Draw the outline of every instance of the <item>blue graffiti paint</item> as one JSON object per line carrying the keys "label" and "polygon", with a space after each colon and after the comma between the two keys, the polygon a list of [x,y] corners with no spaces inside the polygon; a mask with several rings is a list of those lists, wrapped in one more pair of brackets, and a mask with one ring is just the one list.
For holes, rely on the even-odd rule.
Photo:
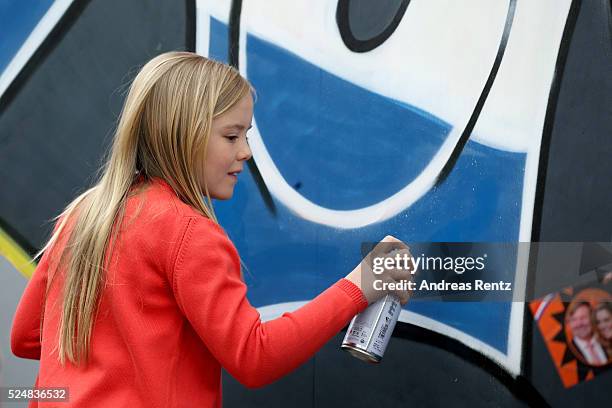
{"label": "blue graffiti paint", "polygon": [[254,106],[258,127],[271,157],[288,183],[297,188],[302,195],[315,203],[331,209],[346,210],[368,206],[387,198],[414,180],[430,161],[446,138],[451,126],[429,114],[400,102],[371,92],[329,73],[289,52],[270,43],[248,35],[248,76],[258,93],[258,103]]}
{"label": "blue graffiti paint", "polygon": [[208,53],[209,58],[226,63],[228,63],[228,26],[216,19],[212,17],[210,19],[210,36]]}
{"label": "blue graffiti paint", "polygon": [[[465,241],[517,242],[520,219],[525,154],[502,151],[469,141],[445,183],[429,191],[419,200],[396,216],[381,223],[357,229],[341,230],[309,222],[296,216],[278,201],[276,217],[269,213],[250,174],[246,171],[240,178],[232,200],[214,203],[220,221],[238,248],[242,258],[249,269],[245,274],[249,289],[248,298],[256,306],[311,299],[336,280],[346,275],[360,260],[359,248],[362,242],[380,240],[385,234],[392,234],[407,242]],[[317,162],[313,157],[321,154],[318,143],[302,143],[300,139],[313,134],[331,135],[327,127],[336,107],[327,104],[326,121],[310,116],[311,123],[301,118],[296,123],[309,128],[294,135],[288,135],[287,124],[278,105],[286,102],[286,98],[294,98],[299,102],[301,95],[283,91],[277,86],[262,86],[258,91],[258,101],[255,115],[264,140],[275,153],[271,156],[286,166],[295,162],[298,170],[283,167],[281,171],[302,176],[304,169],[310,170],[305,181],[327,183],[330,189],[334,187],[328,180],[329,167],[312,165]],[[468,303],[416,302],[409,309],[459,329],[506,353],[510,312],[510,303]],[[372,140],[370,133],[353,129],[351,143],[336,145],[336,158],[348,172],[360,177],[365,170],[355,166],[343,156],[344,150],[368,146],[362,139]],[[443,133],[444,123],[433,119],[428,125],[427,116],[416,109],[398,105],[397,114],[403,110],[408,117],[423,127],[423,134],[437,128]],[[389,108],[389,100],[361,89],[351,91],[354,97],[361,95],[370,103],[377,101]],[[266,62],[269,57],[260,59],[249,49],[249,71],[279,65],[271,64],[256,69],[257,64]],[[291,161],[282,159],[282,148],[294,149],[287,144],[286,137],[301,148],[293,150]],[[294,61],[292,66],[303,67],[319,79],[324,73]],[[376,154],[384,156],[385,150],[396,146],[388,141],[378,147]],[[373,189],[378,198],[384,196],[375,184],[368,184],[364,190]],[[328,198],[344,199],[351,190],[346,189]],[[308,109],[314,110],[315,101],[309,96]],[[352,106],[368,106],[363,100],[354,102]],[[212,30],[223,28],[223,24],[211,25]],[[291,103],[286,113],[295,116]],[[345,116],[348,112],[340,107],[339,112]],[[297,57],[285,52],[281,57]],[[342,127],[340,120],[332,129]],[[403,153],[404,161],[412,158]],[[331,88],[349,85],[333,84]],[[300,167],[303,160],[310,165]],[[317,84],[316,77],[308,83]],[[348,122],[354,118],[342,117]],[[386,184],[382,189],[392,190]],[[283,77],[277,79],[283,85]],[[358,184],[350,188],[357,190]]]}

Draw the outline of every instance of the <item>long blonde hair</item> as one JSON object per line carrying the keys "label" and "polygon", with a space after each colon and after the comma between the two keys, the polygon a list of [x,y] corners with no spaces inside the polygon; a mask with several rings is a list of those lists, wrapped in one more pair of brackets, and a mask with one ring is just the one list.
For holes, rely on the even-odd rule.
{"label": "long blonde hair", "polygon": [[105,264],[112,251],[111,247],[123,218],[127,196],[137,174],[145,178],[160,177],[170,184],[182,201],[216,222],[208,187],[199,183],[199,169],[203,169],[207,145],[213,119],[224,113],[252,91],[250,84],[232,67],[189,52],[168,52],[155,57],[145,65],[134,79],[123,107],[110,152],[96,184],[69,204],[58,218],[60,222],[49,240],[37,256],[48,250],[57,242],[69,219],[73,227],[66,244],[56,256],[56,271],[65,266],[65,279],[58,345],[59,359],[63,365],[68,360],[77,366],[88,359],[91,335],[98,303]]}

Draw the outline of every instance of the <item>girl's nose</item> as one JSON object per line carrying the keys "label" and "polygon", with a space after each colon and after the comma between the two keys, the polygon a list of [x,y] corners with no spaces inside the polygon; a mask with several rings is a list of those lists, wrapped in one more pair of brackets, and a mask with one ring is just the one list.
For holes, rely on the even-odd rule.
{"label": "girl's nose", "polygon": [[238,156],[238,160],[242,161],[243,160],[248,160],[252,157],[252,153],[250,148],[248,144],[249,143],[245,141],[242,145],[239,151]]}

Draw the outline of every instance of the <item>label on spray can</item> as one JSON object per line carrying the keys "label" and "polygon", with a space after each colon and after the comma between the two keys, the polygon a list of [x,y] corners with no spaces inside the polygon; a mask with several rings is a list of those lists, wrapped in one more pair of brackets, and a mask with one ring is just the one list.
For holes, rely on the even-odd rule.
{"label": "label on spray can", "polygon": [[377,363],[381,361],[399,316],[401,310],[401,306],[398,297],[388,294],[371,305],[362,312],[354,317],[349,326],[341,348],[349,352],[356,357],[366,361]]}

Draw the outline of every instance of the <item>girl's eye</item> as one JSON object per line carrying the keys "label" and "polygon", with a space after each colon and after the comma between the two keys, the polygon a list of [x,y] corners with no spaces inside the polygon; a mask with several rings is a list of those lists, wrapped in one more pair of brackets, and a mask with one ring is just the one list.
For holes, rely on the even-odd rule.
{"label": "girl's eye", "polygon": [[233,136],[226,136],[226,138],[232,142],[235,142],[238,138],[238,136],[237,136],[231,135]]}

